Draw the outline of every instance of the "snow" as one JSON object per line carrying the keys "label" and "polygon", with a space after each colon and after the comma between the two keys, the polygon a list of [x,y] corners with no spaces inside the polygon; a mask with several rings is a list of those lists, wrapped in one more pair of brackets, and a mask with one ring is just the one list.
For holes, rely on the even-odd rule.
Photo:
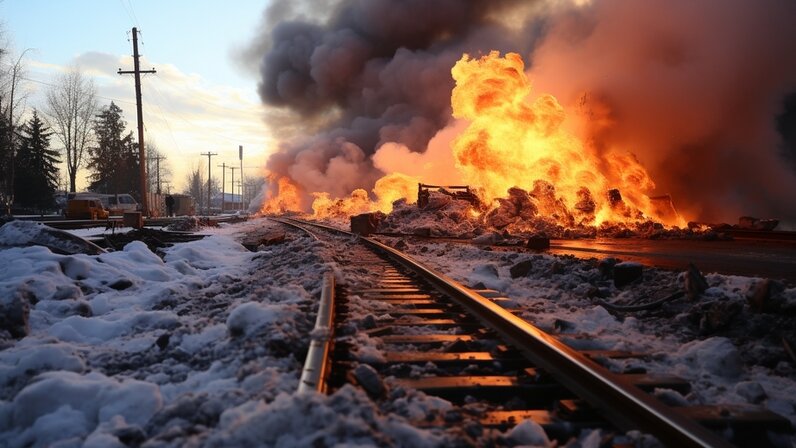
{"label": "snow", "polygon": [[[247,222],[200,230],[209,237],[153,252],[143,243],[132,242],[119,251],[93,254],[72,253],[48,246],[58,239],[50,234],[47,245],[37,244],[42,226],[9,223],[0,228],[0,307],[25,304],[30,312],[22,335],[0,327],[0,446],[18,447],[229,446],[457,446],[475,442],[496,445],[552,446],[539,424],[527,420],[504,432],[476,431],[478,440],[464,430],[478,422],[457,420],[447,428],[422,428],[412,422],[443,419],[458,412],[451,402],[399,387],[390,377],[383,378],[389,398],[386,405],[374,402],[363,390],[348,385],[330,396],[294,393],[312,331],[324,272],[333,271],[339,284],[367,282],[365,272],[347,268],[335,257],[354,243],[324,244],[290,231],[285,242],[250,253],[239,242],[248,231],[281,225],[259,218]],[[407,251],[422,262],[467,285],[495,289],[510,300],[499,303],[574,347],[651,352],[650,358],[610,360],[609,367],[617,372],[636,368],[682,376],[692,383],[693,391],[684,396],[672,391],[655,391],[661,399],[682,404],[725,403],[762,405],[796,423],[796,371],[769,335],[772,326],[787,334],[787,320],[750,311],[746,298],[763,279],[707,274],[708,289],[695,302],[674,301],[658,313],[615,313],[600,304],[633,305],[682,289],[683,275],[645,268],[641,282],[619,289],[597,268],[597,261],[528,253],[519,248],[498,251],[469,244],[405,241]],[[390,317],[391,305],[374,306],[354,294],[348,303],[354,327],[369,328]],[[352,331],[353,362],[379,362],[390,349],[376,336]],[[423,223],[433,235],[465,205],[429,217],[406,210],[409,221],[392,221],[396,231]],[[796,307],[796,288],[786,284],[776,296],[782,310]],[[601,431],[585,431],[573,444],[599,447]],[[512,279],[510,267],[530,259],[529,274]],[[412,366],[415,377],[434,372],[436,366]],[[490,233],[480,243],[501,242],[505,236]],[[474,237],[473,228],[455,228],[458,236]],[[73,232],[85,236],[102,232],[102,228]]]}
{"label": "snow", "polygon": [[[211,236],[195,242],[173,245],[158,256],[140,242],[132,242],[119,251],[95,255],[55,253],[42,245],[30,245],[44,226],[12,223],[0,229],[0,297],[22,298],[30,309],[26,337],[15,337],[0,329],[0,440],[7,446],[125,446],[123,438],[188,441],[190,428],[200,423],[211,426],[225,408],[294,390],[300,365],[296,359],[303,349],[303,338],[312,326],[304,310],[311,310],[320,288],[316,281],[326,268],[322,261],[307,251],[307,241],[297,241],[257,253],[246,250],[236,241],[249,229],[265,225],[261,222],[205,230]],[[244,328],[243,335],[232,337],[239,326]],[[268,278],[262,279],[261,268],[269,272]]]}
{"label": "snow", "polygon": [[684,344],[671,358],[674,364],[673,368],[675,372],[691,376],[702,377],[707,374],[732,379],[737,378],[742,372],[741,360],[736,347],[727,338],[714,337],[703,340],[698,340]]}
{"label": "snow", "polygon": [[262,304],[254,302],[249,302],[240,305],[233,309],[226,321],[227,328],[230,334],[241,334],[252,335],[257,330],[265,326],[272,324],[285,315],[283,305]]}
{"label": "snow", "polygon": [[524,446],[543,447],[547,447],[551,446],[548,438],[543,428],[537,423],[531,420],[523,420],[508,432],[507,435],[509,439],[519,444]]}

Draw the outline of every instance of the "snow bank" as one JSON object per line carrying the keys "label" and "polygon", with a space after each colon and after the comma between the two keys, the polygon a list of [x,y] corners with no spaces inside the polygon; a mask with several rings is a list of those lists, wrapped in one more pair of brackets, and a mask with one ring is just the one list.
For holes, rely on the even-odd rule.
{"label": "snow bank", "polygon": [[108,318],[96,317],[71,316],[52,325],[46,332],[62,341],[73,342],[78,342],[86,344],[100,344],[121,336],[130,334],[134,332],[149,331],[157,329],[170,329],[175,327],[179,324],[177,316],[173,313],[165,311],[142,311],[134,313],[115,313]]}
{"label": "snow bank", "polygon": [[226,321],[227,328],[231,335],[238,335],[240,334],[251,335],[259,329],[275,322],[285,315],[285,311],[282,305],[265,304],[254,302],[247,302],[233,309]]}
{"label": "snow bank", "polygon": [[742,371],[742,363],[737,349],[730,340],[722,337],[713,337],[703,340],[698,340],[684,344],[672,357],[676,369],[693,377],[697,377],[709,374],[727,378],[737,378]]}
{"label": "snow bank", "polygon": [[40,245],[59,253],[70,254],[82,253],[96,255],[105,251],[97,245],[65,231],[52,228],[37,222],[16,220],[9,222],[0,227],[0,247]]}
{"label": "snow bank", "polygon": [[[50,442],[64,438],[84,436],[93,430],[99,423],[108,421],[117,416],[123,418],[125,422],[137,425],[143,425],[162,407],[163,403],[158,387],[150,383],[134,380],[117,381],[98,372],[82,375],[72,372],[56,371],[41,374],[14,398],[10,422],[12,428],[1,428],[14,434],[12,445],[36,444],[42,446]],[[66,428],[66,433],[61,432]]]}
{"label": "snow bank", "polygon": [[28,346],[23,344],[0,352],[0,387],[6,386],[16,378],[23,375],[29,375],[48,370],[62,370],[80,373],[84,371],[86,366],[83,358],[72,345],[60,343],[44,343],[46,344]]}
{"label": "snow bank", "polygon": [[241,245],[228,237],[217,235],[213,235],[209,237],[191,244],[184,244],[176,245],[166,250],[164,260],[168,263],[172,262],[185,261],[192,267],[200,270],[227,269],[244,265],[250,261],[255,254],[249,251]]}
{"label": "snow bank", "polygon": [[405,419],[394,416],[383,416],[363,392],[350,386],[345,386],[330,397],[313,394],[290,395],[282,393],[269,403],[251,402],[224,412],[221,416],[219,425],[221,430],[208,441],[208,446],[272,446],[276,447],[311,446],[396,446],[433,447],[443,445],[445,437],[434,432],[413,427]]}

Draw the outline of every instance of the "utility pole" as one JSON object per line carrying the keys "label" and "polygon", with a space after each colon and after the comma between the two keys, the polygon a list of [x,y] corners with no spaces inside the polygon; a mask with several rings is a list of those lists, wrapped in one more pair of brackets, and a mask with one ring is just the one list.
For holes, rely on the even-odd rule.
{"label": "utility pole", "polygon": [[216,153],[207,152],[209,153],[201,153],[202,156],[208,156],[208,178],[207,183],[208,181],[207,210],[207,215],[209,218],[210,212],[210,207],[211,185],[211,157],[219,154]]}
{"label": "utility pole", "polygon": [[242,181],[239,180],[237,184],[238,184],[238,187],[240,195],[241,202],[240,205],[240,210],[243,211],[243,194],[242,196],[243,190],[243,185]]}
{"label": "utility pole", "polygon": [[156,192],[159,196],[161,193],[161,188],[160,173],[159,164],[160,160],[165,160],[166,158],[167,157],[161,155],[157,155],[157,156],[147,158],[150,160],[155,160],[156,162],[156,181],[157,183]]}
{"label": "utility pole", "polygon": [[[239,150],[240,172],[240,179],[241,185],[243,185],[243,146],[239,144]],[[242,186],[240,192],[241,194],[241,211],[243,211],[243,202],[244,200],[243,195],[243,191]]]}
{"label": "utility pole", "polygon": [[140,77],[141,73],[156,73],[155,69],[147,70],[140,70],[138,46],[138,31],[136,27],[132,27],[133,46],[134,70],[130,71],[126,71],[118,70],[117,74],[134,74],[136,95],[137,120],[139,152],[140,178],[140,184],[142,207],[143,212],[145,216],[149,216],[149,210],[146,171],[146,161],[144,139],[144,131],[142,111],[142,102]]}
{"label": "utility pole", "polygon": [[222,167],[222,200],[221,209],[222,213],[224,212],[225,198],[225,177],[226,163],[222,163],[221,165],[217,165],[217,167]]}
{"label": "utility pole", "polygon": [[238,170],[238,167],[231,166],[229,167],[232,171],[232,189],[233,199],[233,203],[234,205],[235,186],[235,178],[234,173],[237,168]]}

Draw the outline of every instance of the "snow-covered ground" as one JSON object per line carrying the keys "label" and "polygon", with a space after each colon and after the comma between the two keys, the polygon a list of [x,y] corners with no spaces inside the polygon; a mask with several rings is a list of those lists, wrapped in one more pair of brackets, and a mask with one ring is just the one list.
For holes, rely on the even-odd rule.
{"label": "snow-covered ground", "polygon": [[[294,393],[314,320],[323,273],[330,270],[345,276],[333,261],[337,248],[288,231],[286,242],[249,252],[239,242],[248,231],[279,226],[261,218],[244,223],[200,230],[211,236],[199,241],[177,244],[156,254],[139,241],[128,244],[122,251],[91,255],[59,255],[42,246],[3,247],[36,230],[28,223],[10,223],[0,231],[0,446],[18,447],[229,446],[320,446],[345,445],[448,446],[472,443],[472,437],[459,429],[427,430],[414,427],[409,421],[446,410],[451,404],[410,391],[397,394],[389,410],[372,403],[364,392],[348,386],[329,397]],[[696,388],[686,398],[669,391],[659,392],[667,401],[696,403],[759,403],[796,422],[796,373],[775,336],[792,338],[796,291],[792,286],[772,289],[777,312],[752,313],[745,297],[757,290],[761,280],[708,274],[709,289],[692,302],[680,298],[653,312],[610,314],[597,300],[626,305],[682,290],[682,275],[646,269],[640,282],[620,289],[604,279],[596,263],[572,258],[481,250],[473,246],[408,242],[406,251],[470,286],[478,284],[503,291],[530,321],[577,344],[587,335],[600,336],[601,348],[645,351],[656,354],[650,360],[615,361],[615,370],[638,367],[685,376]],[[496,440],[508,446],[539,440],[535,427],[525,421]],[[513,279],[509,269],[527,258],[531,267],[527,274]],[[598,446],[595,436],[581,441],[584,446]],[[29,309],[28,326],[20,320]]]}

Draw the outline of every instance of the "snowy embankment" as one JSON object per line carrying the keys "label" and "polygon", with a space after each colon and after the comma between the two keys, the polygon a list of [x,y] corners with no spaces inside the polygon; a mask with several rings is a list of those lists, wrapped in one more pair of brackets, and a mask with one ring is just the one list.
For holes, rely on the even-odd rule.
{"label": "snowy embankment", "polygon": [[[212,230],[213,235],[196,242],[174,245],[158,257],[139,241],[128,244],[123,251],[92,255],[59,255],[42,246],[0,248],[0,303],[5,321],[0,333],[0,446],[122,446],[126,444],[179,445],[213,439],[223,444],[241,413],[236,406],[250,407],[295,389],[306,339],[324,266],[308,241],[292,241],[252,254],[235,241],[236,232],[245,232],[248,226],[264,226],[263,221]],[[21,235],[38,231],[28,223],[13,223],[0,228],[0,246],[18,242]]]}

